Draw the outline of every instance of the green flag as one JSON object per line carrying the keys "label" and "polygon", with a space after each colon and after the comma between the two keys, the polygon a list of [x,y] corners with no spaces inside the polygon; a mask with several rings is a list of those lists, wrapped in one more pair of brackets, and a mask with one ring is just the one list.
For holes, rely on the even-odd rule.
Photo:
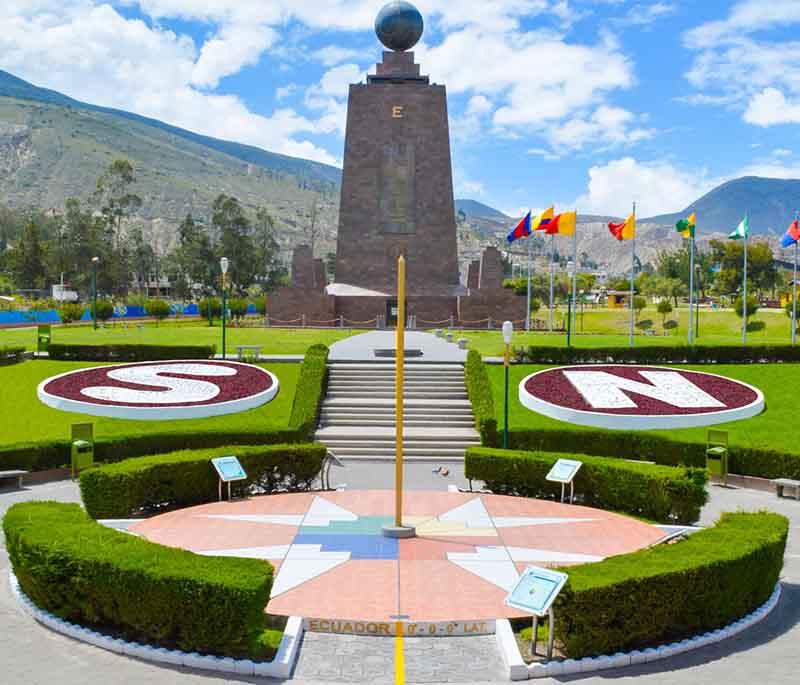
{"label": "green flag", "polygon": [[696,217],[693,211],[690,216],[677,222],[676,229],[685,238],[693,238],[695,235],[695,227]]}
{"label": "green flag", "polygon": [[749,222],[746,214],[744,218],[740,223],[736,229],[729,235],[729,239],[738,240],[747,238],[749,235]]}

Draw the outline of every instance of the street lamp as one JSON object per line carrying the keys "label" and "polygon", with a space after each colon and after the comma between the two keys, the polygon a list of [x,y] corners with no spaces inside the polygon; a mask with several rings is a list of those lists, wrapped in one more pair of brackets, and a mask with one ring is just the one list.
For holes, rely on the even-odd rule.
{"label": "street lamp", "polygon": [[91,259],[92,265],[92,311],[93,329],[97,330],[98,326],[97,321],[97,272],[99,260],[99,257],[96,256]]}
{"label": "street lamp", "polygon": [[508,415],[509,393],[509,378],[510,356],[511,344],[513,332],[513,325],[511,321],[505,321],[502,326],[502,333],[505,346],[504,364],[505,370],[504,399],[504,421],[503,444],[504,449],[508,449]]}
{"label": "street lamp", "polygon": [[224,257],[220,261],[220,266],[222,274],[222,355],[223,361],[226,357],[226,327],[227,305],[226,298],[227,274],[229,266],[229,262],[228,258]]}

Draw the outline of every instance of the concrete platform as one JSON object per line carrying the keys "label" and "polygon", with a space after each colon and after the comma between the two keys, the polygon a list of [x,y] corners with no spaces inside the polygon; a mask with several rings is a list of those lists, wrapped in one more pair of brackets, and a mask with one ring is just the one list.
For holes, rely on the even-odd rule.
{"label": "concrete platform", "polygon": [[[351,361],[380,362],[390,362],[391,359],[376,357],[375,350],[395,348],[396,335],[394,331],[374,331],[338,341],[331,346],[329,358],[330,362]],[[455,343],[449,343],[444,339],[431,334],[417,331],[407,331],[405,335],[405,346],[407,350],[416,349],[422,351],[422,356],[407,361],[408,365],[433,362],[446,363],[465,363],[468,351],[459,349]]]}

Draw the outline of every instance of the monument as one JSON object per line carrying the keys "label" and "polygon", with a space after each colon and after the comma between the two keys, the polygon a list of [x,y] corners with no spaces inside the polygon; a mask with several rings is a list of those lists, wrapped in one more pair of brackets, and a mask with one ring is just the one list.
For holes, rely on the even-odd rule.
{"label": "monument", "polygon": [[[425,26],[420,12],[408,2],[391,2],[380,11],[375,23],[376,34],[387,49],[366,82],[350,85],[336,258],[336,282],[326,287],[325,295],[314,287],[305,307],[324,318],[363,322],[381,317],[391,326],[396,312],[397,259],[402,254],[407,262],[407,314],[421,325],[464,319],[509,318],[524,319],[525,301],[502,289],[502,265],[499,252],[491,247],[482,261],[478,291],[472,292],[460,282],[446,89],[423,75],[410,50],[420,40]],[[288,320],[298,318],[303,283],[294,278],[292,287],[273,295],[268,306],[271,318]]]}

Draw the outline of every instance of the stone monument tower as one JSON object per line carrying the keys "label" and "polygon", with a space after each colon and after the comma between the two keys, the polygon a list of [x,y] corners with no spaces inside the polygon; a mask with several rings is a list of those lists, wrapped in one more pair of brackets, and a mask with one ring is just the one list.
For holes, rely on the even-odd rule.
{"label": "stone monument tower", "polygon": [[459,293],[459,277],[448,116],[445,86],[431,84],[428,77],[422,75],[410,49],[417,43],[423,33],[423,21],[418,9],[406,2],[392,2],[382,9],[376,20],[376,34],[387,49],[374,75],[369,75],[366,84],[350,85],[337,250],[336,282],[391,295],[395,293],[397,256],[404,254],[408,265],[408,297],[456,297]]}

